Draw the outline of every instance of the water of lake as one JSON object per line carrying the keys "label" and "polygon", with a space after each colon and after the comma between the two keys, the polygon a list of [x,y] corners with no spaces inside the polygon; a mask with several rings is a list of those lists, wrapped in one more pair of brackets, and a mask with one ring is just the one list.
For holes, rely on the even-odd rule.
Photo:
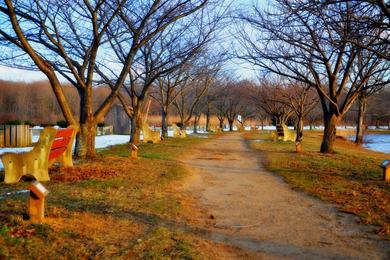
{"label": "water of lake", "polygon": [[364,145],[365,148],[377,151],[386,153],[390,153],[390,134],[369,134],[364,137],[365,144]]}

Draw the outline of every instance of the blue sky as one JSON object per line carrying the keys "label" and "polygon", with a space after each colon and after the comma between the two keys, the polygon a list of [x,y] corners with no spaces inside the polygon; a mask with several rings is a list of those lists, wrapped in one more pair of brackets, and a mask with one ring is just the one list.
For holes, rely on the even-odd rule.
{"label": "blue sky", "polygon": [[[38,71],[31,71],[21,70],[3,66],[0,65],[0,80],[18,81],[22,81],[29,82],[34,81],[47,80],[46,76],[42,73]],[[226,69],[230,72],[236,74],[240,78],[253,78],[256,74],[250,69],[250,65],[238,64],[237,61],[232,61],[227,64]],[[255,3],[260,4],[266,6],[268,1],[268,0],[233,0],[232,3],[232,8],[237,8],[244,9],[249,7]],[[229,42],[220,43],[223,45],[229,44],[233,45],[237,44],[232,39],[228,39]]]}

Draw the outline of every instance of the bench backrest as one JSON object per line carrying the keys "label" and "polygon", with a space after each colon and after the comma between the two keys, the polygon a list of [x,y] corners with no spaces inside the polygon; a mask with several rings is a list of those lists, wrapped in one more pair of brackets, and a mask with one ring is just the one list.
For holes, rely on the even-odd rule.
{"label": "bench backrest", "polygon": [[63,154],[67,148],[68,145],[72,138],[72,135],[74,130],[72,128],[69,128],[65,129],[61,129],[57,130],[53,144],[52,144],[49,156],[49,160],[55,159],[56,158]]}

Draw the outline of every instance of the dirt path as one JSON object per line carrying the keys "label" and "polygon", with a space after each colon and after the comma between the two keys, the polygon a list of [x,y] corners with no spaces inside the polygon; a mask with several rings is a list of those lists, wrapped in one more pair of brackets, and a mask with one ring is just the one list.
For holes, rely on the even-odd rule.
{"label": "dirt path", "polygon": [[193,176],[184,187],[198,198],[201,204],[215,220],[215,225],[209,235],[212,240],[225,243],[242,249],[257,258],[272,259],[311,259],[315,258],[334,259],[390,259],[390,243],[379,240],[369,231],[370,227],[357,225],[355,217],[338,212],[335,207],[324,203],[300,192],[294,191],[278,177],[264,170],[261,166],[261,159],[258,154],[251,151],[240,133],[234,133],[212,140],[196,150],[192,156],[185,161],[186,165],[194,172]]}

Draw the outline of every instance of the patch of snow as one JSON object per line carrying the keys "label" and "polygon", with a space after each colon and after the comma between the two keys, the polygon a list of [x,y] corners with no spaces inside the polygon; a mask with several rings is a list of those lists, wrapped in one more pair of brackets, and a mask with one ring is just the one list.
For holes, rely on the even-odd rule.
{"label": "patch of snow", "polygon": [[123,144],[129,142],[130,138],[130,136],[128,135],[106,135],[102,136],[97,136],[95,140],[95,148],[104,148],[110,146],[119,144]]}
{"label": "patch of snow", "polygon": [[[103,136],[97,136],[95,140],[95,148],[103,148],[114,145],[126,143],[129,141],[130,137],[129,135],[107,135]],[[18,153],[28,152],[32,150],[34,148],[32,147],[20,147],[16,148],[0,148],[0,156],[5,153],[7,152]],[[33,136],[33,143],[34,141],[38,141],[39,137],[40,136]],[[0,159],[0,169],[3,169],[3,165]],[[74,143],[73,146],[73,150],[75,146],[75,144]]]}
{"label": "patch of snow", "polygon": [[[276,130],[276,126],[271,126],[273,125],[269,126],[264,126],[263,130],[264,129],[265,130]],[[261,127],[260,128],[261,130]]]}
{"label": "patch of snow", "polygon": [[19,153],[28,152],[32,150],[32,147],[20,147],[14,148],[9,147],[5,148],[0,148],[0,155],[1,155],[8,152],[17,153]]}
{"label": "patch of snow", "polygon": [[38,142],[39,138],[39,134],[35,135],[32,135],[32,142],[34,143]]}

